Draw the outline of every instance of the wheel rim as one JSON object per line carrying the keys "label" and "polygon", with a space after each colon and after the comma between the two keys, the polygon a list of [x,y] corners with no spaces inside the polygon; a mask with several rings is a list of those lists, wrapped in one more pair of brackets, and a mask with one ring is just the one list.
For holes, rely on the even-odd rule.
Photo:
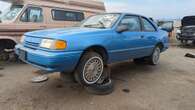
{"label": "wheel rim", "polygon": [[93,84],[97,82],[100,78],[103,72],[103,68],[104,68],[102,59],[98,57],[93,57],[91,58],[86,62],[84,67],[83,74],[84,81],[88,84]]}
{"label": "wheel rim", "polygon": [[153,57],[153,62],[154,64],[158,64],[159,62],[160,54],[160,50],[161,49],[157,48],[154,50]]}

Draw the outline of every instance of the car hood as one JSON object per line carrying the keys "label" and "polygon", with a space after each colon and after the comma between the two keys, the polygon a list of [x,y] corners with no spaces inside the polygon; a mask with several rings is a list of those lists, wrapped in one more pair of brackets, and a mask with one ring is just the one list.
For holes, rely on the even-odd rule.
{"label": "car hood", "polygon": [[76,27],[72,27],[70,28],[62,28],[50,29],[35,31],[26,33],[25,35],[28,36],[36,37],[49,38],[60,38],[68,36],[76,36],[86,34],[93,33],[97,33],[106,29],[90,28]]}
{"label": "car hood", "polygon": [[195,16],[187,16],[183,18],[182,21],[182,27],[189,26],[191,26],[195,25]]}

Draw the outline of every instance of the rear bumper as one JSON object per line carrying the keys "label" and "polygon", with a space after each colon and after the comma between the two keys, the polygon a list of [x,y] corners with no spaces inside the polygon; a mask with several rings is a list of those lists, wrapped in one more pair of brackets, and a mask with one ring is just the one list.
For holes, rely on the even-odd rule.
{"label": "rear bumper", "polygon": [[72,72],[75,68],[78,62],[81,55],[81,52],[75,51],[77,52],[49,52],[41,50],[36,50],[30,49],[25,47],[20,44],[18,44],[17,46],[16,44],[15,51],[18,56],[20,54],[19,51],[22,50],[26,52],[26,58],[21,60],[36,67],[42,70],[44,70],[50,72],[61,72],[63,71],[68,72]]}

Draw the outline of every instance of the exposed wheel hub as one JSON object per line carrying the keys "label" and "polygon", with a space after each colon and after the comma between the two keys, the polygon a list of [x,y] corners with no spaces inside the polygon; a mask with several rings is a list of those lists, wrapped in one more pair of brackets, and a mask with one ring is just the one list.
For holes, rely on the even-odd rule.
{"label": "exposed wheel hub", "polygon": [[86,63],[84,67],[83,73],[83,77],[86,83],[91,84],[93,84],[97,82],[101,76],[103,72],[103,62],[101,58],[97,57],[92,57],[94,58],[89,59]]}

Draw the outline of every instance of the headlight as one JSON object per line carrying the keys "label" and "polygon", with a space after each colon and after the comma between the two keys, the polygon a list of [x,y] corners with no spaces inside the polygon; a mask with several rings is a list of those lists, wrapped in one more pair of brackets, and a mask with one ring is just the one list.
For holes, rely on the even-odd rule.
{"label": "headlight", "polygon": [[45,39],[44,38],[41,42],[40,47],[50,49],[58,50],[62,50],[66,48],[67,47],[67,43],[65,41],[59,40]]}
{"label": "headlight", "polygon": [[22,36],[20,40],[20,43],[23,43],[25,39],[25,36]]}

